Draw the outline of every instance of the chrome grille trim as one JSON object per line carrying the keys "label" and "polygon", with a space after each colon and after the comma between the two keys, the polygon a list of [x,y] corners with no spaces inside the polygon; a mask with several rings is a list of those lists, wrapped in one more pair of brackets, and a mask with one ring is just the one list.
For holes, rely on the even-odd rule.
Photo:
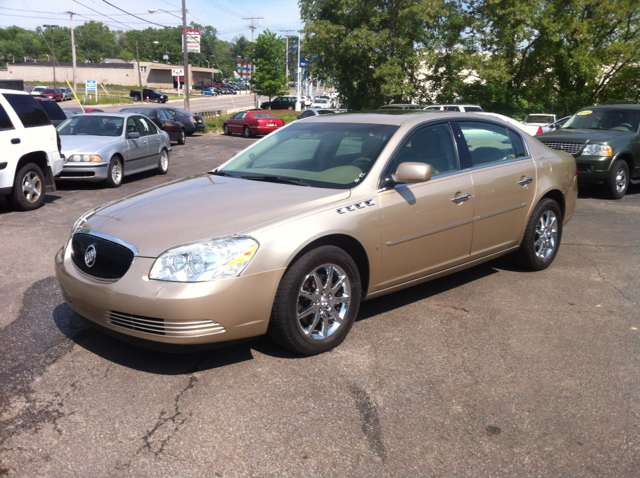
{"label": "chrome grille trim", "polygon": [[560,150],[566,152],[570,154],[577,154],[581,151],[585,144],[581,143],[555,142],[540,141],[548,147],[553,149]]}
{"label": "chrome grille trim", "polygon": [[198,337],[223,333],[226,332],[225,328],[218,323],[211,320],[189,321],[171,321],[159,318],[155,318],[136,315],[109,310],[106,313],[106,320],[109,324],[131,330],[156,335],[162,335],[168,337]]}

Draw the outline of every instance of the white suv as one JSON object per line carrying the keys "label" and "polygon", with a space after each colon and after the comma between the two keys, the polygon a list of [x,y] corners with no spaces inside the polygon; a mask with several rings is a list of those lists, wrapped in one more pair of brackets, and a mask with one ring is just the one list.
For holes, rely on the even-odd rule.
{"label": "white suv", "polygon": [[4,89],[0,89],[0,147],[3,152],[0,162],[0,196],[6,196],[15,209],[26,211],[36,209],[43,204],[45,192],[55,192],[54,176],[61,172],[65,157],[61,156],[59,139],[57,132],[45,112],[36,100],[26,92]]}

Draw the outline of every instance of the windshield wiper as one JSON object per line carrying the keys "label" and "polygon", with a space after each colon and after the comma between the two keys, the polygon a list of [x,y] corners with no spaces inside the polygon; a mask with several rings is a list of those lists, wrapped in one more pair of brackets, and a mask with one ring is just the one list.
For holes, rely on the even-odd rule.
{"label": "windshield wiper", "polygon": [[235,178],[237,176],[234,176],[228,173],[215,169],[217,170],[208,171],[208,174],[214,175],[227,177],[231,177]]}
{"label": "windshield wiper", "polygon": [[309,187],[309,184],[302,180],[294,178],[290,178],[273,175],[257,175],[255,176],[239,176],[243,179],[259,181],[272,182],[277,183],[290,184]]}

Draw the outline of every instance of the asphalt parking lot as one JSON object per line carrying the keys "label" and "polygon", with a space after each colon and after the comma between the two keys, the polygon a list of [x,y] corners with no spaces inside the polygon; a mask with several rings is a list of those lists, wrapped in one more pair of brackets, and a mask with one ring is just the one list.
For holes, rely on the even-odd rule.
{"label": "asphalt parking lot", "polygon": [[596,190],[581,189],[575,216],[566,228],[558,256],[549,270],[528,273],[511,266],[508,256],[447,277],[364,303],[353,329],[341,347],[320,356],[303,359],[282,350],[265,338],[213,351],[179,355],[147,351],[117,341],[91,329],[64,304],[53,277],[54,254],[65,242],[75,218],[94,206],[169,181],[212,169],[255,140],[198,134],[173,149],[169,173],[165,177],[151,173],[130,177],[116,190],[89,183],[61,183],[42,208],[26,213],[16,213],[0,198],[0,236],[2,243],[0,300],[0,476],[33,477],[199,477],[203,476],[344,477],[640,477],[640,226],[640,186],[633,186],[621,201],[604,200]]}

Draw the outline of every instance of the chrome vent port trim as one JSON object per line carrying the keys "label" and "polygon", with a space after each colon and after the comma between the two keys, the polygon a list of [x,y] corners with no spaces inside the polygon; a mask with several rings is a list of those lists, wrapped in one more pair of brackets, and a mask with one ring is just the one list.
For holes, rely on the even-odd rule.
{"label": "chrome vent port trim", "polygon": [[542,141],[546,146],[553,149],[560,150],[566,152],[570,154],[577,154],[581,151],[585,144],[581,143],[557,142],[546,141]]}
{"label": "chrome vent port trim", "polygon": [[189,321],[171,321],[159,318],[155,318],[135,315],[116,311],[108,310],[106,313],[106,322],[112,325],[139,332],[170,337],[197,337],[223,333],[227,330],[221,325],[211,320]]}

